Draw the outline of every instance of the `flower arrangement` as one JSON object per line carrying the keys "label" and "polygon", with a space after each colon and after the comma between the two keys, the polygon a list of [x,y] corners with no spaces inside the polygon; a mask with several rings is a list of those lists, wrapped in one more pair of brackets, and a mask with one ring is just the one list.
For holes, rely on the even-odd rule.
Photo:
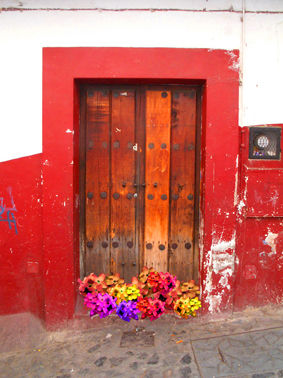
{"label": "flower arrangement", "polygon": [[196,312],[202,306],[198,296],[200,292],[198,287],[193,280],[182,283],[169,273],[158,272],[151,268],[144,267],[141,272],[137,277],[133,277],[131,284],[126,284],[122,278],[118,274],[106,276],[105,274],[96,275],[92,273],[82,280],[78,280],[79,284],[79,292],[84,298],[84,303],[86,307],[90,309],[90,317],[97,315],[102,319],[115,312],[122,320],[129,322],[132,319],[139,320],[139,314],[141,319],[149,318],[152,321],[157,319],[166,311],[172,311],[179,316],[186,319],[191,316],[196,316]]}

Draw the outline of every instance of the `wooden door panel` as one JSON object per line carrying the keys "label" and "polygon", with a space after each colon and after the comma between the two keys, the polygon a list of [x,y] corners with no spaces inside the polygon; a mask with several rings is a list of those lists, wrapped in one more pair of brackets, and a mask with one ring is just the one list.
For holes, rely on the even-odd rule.
{"label": "wooden door panel", "polygon": [[91,89],[87,90],[86,119],[86,204],[85,208],[86,224],[86,275],[93,271],[96,275],[104,272],[108,273],[110,269],[109,220],[109,171],[110,167],[109,148],[109,132],[110,124],[109,91],[105,90],[96,90]]}
{"label": "wooden door panel", "polygon": [[135,91],[123,90],[113,90],[112,97],[111,148],[111,175],[112,177],[111,200],[111,270],[113,273],[117,272],[128,281],[138,272],[138,257],[136,256],[135,239],[135,205],[136,201],[134,184],[135,180],[135,151],[133,147],[135,144]]}
{"label": "wooden door panel", "polygon": [[195,180],[195,156],[197,111],[196,100],[197,88],[181,86],[168,87],[164,91],[162,87],[110,87],[88,86],[85,91],[86,95],[85,108],[85,147],[86,151],[85,208],[85,231],[86,246],[85,257],[86,273],[119,273],[128,281],[138,273],[141,264],[151,266],[160,271],[169,271],[183,281],[195,276],[194,266]]}
{"label": "wooden door panel", "polygon": [[172,107],[171,140],[171,184],[170,189],[171,193],[170,210],[170,225],[169,236],[170,240],[169,263],[169,269],[172,274],[176,274],[180,280],[190,279],[193,275],[193,248],[194,226],[195,163],[196,103],[196,93],[194,89],[188,90],[177,90],[173,91]]}
{"label": "wooden door panel", "polygon": [[166,271],[168,268],[168,234],[169,212],[169,188],[170,166],[170,131],[171,109],[171,95],[170,91],[148,91],[146,93],[146,144],[145,149],[146,153],[145,162],[145,176],[146,180],[145,201],[145,220],[144,243],[144,257],[145,265],[152,267],[160,271]]}

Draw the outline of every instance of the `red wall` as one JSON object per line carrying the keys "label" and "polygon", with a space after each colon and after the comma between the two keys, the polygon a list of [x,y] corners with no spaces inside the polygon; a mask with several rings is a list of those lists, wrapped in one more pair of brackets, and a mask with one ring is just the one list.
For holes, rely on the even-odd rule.
{"label": "red wall", "polygon": [[[202,184],[201,215],[201,237],[200,281],[203,289],[202,298],[204,311],[211,311],[211,296],[221,296],[214,311],[231,312],[233,302],[234,276],[226,277],[227,285],[219,285],[220,275],[211,271],[209,252],[213,243],[217,247],[222,239],[231,242],[231,248],[226,248],[225,253],[233,266],[236,217],[234,198],[236,167],[238,151],[238,109],[239,75],[237,68],[239,54],[237,50],[230,51],[203,49],[133,48],[43,48],[43,168],[43,214],[45,306],[46,321],[49,326],[72,317],[76,303],[78,270],[78,214],[77,199],[79,194],[77,180],[79,167],[78,156],[78,144],[79,126],[76,106],[79,81],[105,82],[130,81],[192,82],[203,85],[202,152],[201,164]],[[223,251],[216,249],[214,255],[221,255]]]}
{"label": "red wall", "polygon": [[[250,305],[256,306],[269,302],[278,303],[282,296],[282,223],[283,211],[280,196],[276,201],[276,207],[270,199],[277,190],[282,196],[282,162],[259,162],[247,160],[248,132],[241,133],[237,126],[238,114],[238,74],[230,63],[238,58],[238,52],[197,49],[49,48],[44,50],[43,83],[43,154],[0,163],[1,184],[0,201],[2,220],[0,224],[1,241],[0,274],[0,310],[2,314],[30,311],[45,319],[48,326],[54,325],[73,317],[77,295],[77,279],[79,275],[79,252],[78,237],[79,233],[78,142],[79,134],[77,84],[83,79],[101,80],[138,80],[142,78],[149,80],[178,81],[194,80],[203,85],[202,154],[201,241],[200,278],[204,311],[227,312]],[[265,240],[268,234],[276,234],[275,247]],[[17,231],[14,224],[6,221],[9,210],[14,215]],[[231,270],[235,264],[236,274],[223,276],[223,272]],[[237,206],[241,200],[245,204],[238,213]],[[214,262],[218,264],[218,271],[213,270]],[[234,248],[234,239],[236,230],[236,252]]]}
{"label": "red wall", "polygon": [[[41,184],[41,155],[34,155],[27,157],[18,159],[2,163],[0,163],[0,175],[1,179],[0,198],[0,252],[0,314],[8,314],[29,311],[43,319],[44,299],[42,277],[42,229]],[[14,216],[15,223],[7,222],[8,218],[13,220]]]}
{"label": "red wall", "polygon": [[[238,249],[239,265],[237,266],[236,283],[234,297],[234,309],[239,310],[249,305],[259,306],[269,303],[282,303],[283,299],[283,202],[282,198],[283,192],[283,158],[279,161],[273,160],[248,160],[249,128],[242,128],[240,180],[240,198],[242,206],[239,207],[238,220]],[[283,140],[281,136],[281,151],[283,151]],[[273,126],[282,127],[282,125],[270,125]]]}
{"label": "red wall", "polygon": [[[243,149],[240,159],[242,163],[239,170],[240,177],[239,184],[241,188],[240,197],[244,205],[238,215],[237,249],[236,253],[239,260],[236,271],[236,282],[234,296],[234,310],[240,310],[249,305],[258,306],[270,303],[281,303],[283,296],[283,203],[281,198],[283,191],[283,177],[282,162],[249,161],[247,149]],[[0,174],[2,181],[0,193],[1,218],[0,227],[0,265],[1,269],[0,280],[0,314],[9,314],[29,311],[44,319],[43,263],[42,244],[41,155],[39,154],[6,162],[0,164]],[[269,232],[278,236],[274,238],[274,245],[265,241]],[[7,211],[14,213],[15,225],[10,214],[10,230]],[[245,135],[245,142],[244,146],[248,146],[248,128]],[[278,198],[274,203],[273,198]],[[280,194],[274,197],[276,193]]]}

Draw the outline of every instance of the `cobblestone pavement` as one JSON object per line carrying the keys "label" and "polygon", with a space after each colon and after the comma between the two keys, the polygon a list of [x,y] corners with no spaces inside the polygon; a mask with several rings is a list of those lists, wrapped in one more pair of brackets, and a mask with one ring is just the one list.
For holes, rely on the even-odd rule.
{"label": "cobblestone pavement", "polygon": [[0,377],[109,377],[163,377],[241,377],[248,378],[283,377],[283,308],[273,309],[269,307],[236,314],[225,320],[210,320],[204,319],[180,320],[168,315],[152,323],[146,320],[137,322],[126,323],[115,317],[102,320],[79,319],[69,325],[68,331],[60,331],[38,334],[31,338],[33,344],[23,346],[23,331],[19,339],[7,338],[7,331],[0,325],[0,339],[2,346],[0,357]]}

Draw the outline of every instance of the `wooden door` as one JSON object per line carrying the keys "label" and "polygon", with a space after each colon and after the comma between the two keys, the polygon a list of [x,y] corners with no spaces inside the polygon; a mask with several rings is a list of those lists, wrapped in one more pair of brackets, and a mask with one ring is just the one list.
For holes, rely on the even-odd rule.
{"label": "wooden door", "polygon": [[89,85],[82,88],[81,103],[81,158],[83,162],[81,172],[81,194],[83,202],[81,236],[85,274],[92,272],[98,274],[102,272],[111,273],[119,272],[127,281],[137,274],[143,265],[152,266],[160,271],[169,271],[180,279],[196,278],[198,270],[198,249],[196,237],[196,223],[198,208],[198,175],[195,170],[198,155],[197,126],[197,106],[198,88],[185,86],[143,87],[126,86],[122,87]]}

